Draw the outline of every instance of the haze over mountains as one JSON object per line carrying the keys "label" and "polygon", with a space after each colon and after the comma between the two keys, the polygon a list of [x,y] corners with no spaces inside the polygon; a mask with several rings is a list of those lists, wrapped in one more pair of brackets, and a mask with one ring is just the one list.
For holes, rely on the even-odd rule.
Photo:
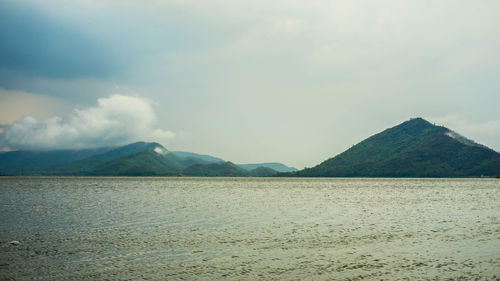
{"label": "haze over mountains", "polygon": [[73,150],[38,151],[16,151],[0,153],[0,174],[9,175],[55,175],[78,176],[271,176],[281,172],[297,171],[295,169],[279,163],[246,164],[238,165],[213,156],[179,151],[169,151],[159,143],[136,142],[128,145],[113,148],[109,147],[95,149]]}
{"label": "haze over mountains", "polygon": [[249,176],[335,177],[467,177],[500,176],[500,154],[494,150],[470,140],[451,130],[441,126],[436,126],[421,118],[414,118],[368,138],[340,154],[312,168],[308,168],[298,171],[281,163],[235,164],[214,156],[178,151],[169,151],[159,143],[138,142],[119,147],[107,147],[96,149],[44,151],[16,151],[0,153],[0,174],[9,175],[56,175],[79,176],[230,176],[234,177]]}

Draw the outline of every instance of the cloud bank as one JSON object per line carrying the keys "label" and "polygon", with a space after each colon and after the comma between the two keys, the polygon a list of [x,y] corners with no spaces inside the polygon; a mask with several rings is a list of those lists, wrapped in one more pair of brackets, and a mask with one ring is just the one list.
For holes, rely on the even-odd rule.
{"label": "cloud bank", "polygon": [[37,118],[48,118],[57,115],[65,115],[69,113],[73,110],[73,106],[60,99],[45,95],[37,94],[28,92],[12,90],[7,90],[0,87],[0,126],[10,124],[28,115]]}
{"label": "cloud bank", "polygon": [[[499,109],[500,67],[500,1],[406,0],[369,1],[318,0],[312,1],[286,0],[195,1],[191,0],[113,1],[61,0],[18,0],[0,2],[0,88],[50,96],[83,107],[93,106],[97,98],[116,94],[129,95],[136,92],[157,102],[162,108],[155,113],[159,120],[169,121],[168,128],[178,133],[177,138],[169,143],[169,148],[211,154],[237,162],[271,162],[279,160],[296,167],[312,166],[339,153],[369,136],[413,117],[454,115],[473,123],[444,124],[465,136],[500,151]],[[0,120],[21,112],[19,106],[11,112],[0,110]],[[57,107],[52,113],[42,106],[51,116],[64,116]],[[32,111],[31,115],[40,120],[49,117],[37,115]]]}
{"label": "cloud bank", "polygon": [[12,149],[48,150],[55,149],[78,149],[120,145],[140,140],[149,141],[165,142],[176,136],[173,132],[157,128],[157,118],[151,102],[142,98],[119,95],[114,95],[107,98],[99,98],[97,106],[84,109],[75,109],[67,118],[53,117],[43,120],[39,120],[31,116],[27,116],[7,126],[3,126],[3,131],[0,135],[0,147],[8,147]]}

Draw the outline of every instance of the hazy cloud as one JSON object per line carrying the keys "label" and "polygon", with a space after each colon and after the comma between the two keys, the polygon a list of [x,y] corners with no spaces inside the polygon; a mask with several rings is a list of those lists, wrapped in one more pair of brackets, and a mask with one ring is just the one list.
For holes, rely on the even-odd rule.
{"label": "hazy cloud", "polygon": [[83,109],[76,109],[67,118],[55,117],[41,120],[28,116],[7,126],[3,126],[3,131],[0,135],[0,147],[8,147],[14,149],[33,149],[37,150],[60,149],[76,149],[120,145],[139,140],[165,142],[173,138],[175,133],[157,128],[157,119],[151,102],[142,98],[118,95],[114,95],[108,98],[99,98],[97,106]]}
{"label": "hazy cloud", "polygon": [[299,168],[314,165],[343,151],[364,138],[416,116],[458,116],[472,125],[445,124],[463,135],[498,150],[500,133],[494,125],[500,118],[499,104],[500,74],[500,2],[488,0],[468,1],[441,0],[419,1],[408,0],[366,1],[322,0],[309,1],[295,0],[221,0],[205,1],[189,0],[113,1],[17,0],[0,2],[0,87],[49,95],[80,106],[89,106],[98,98],[112,94],[133,95],[136,91],[158,103],[157,117],[171,130],[184,133],[168,144],[170,149],[213,154],[235,162],[281,161]]}
{"label": "hazy cloud", "polygon": [[500,146],[500,140],[499,136],[500,132],[500,120],[495,120],[480,122],[467,119],[462,116],[458,115],[449,115],[447,116],[429,117],[428,120],[434,122],[438,125],[441,125],[451,129],[458,133],[471,139],[479,143],[487,146],[497,151]]}
{"label": "hazy cloud", "polygon": [[32,116],[36,118],[47,118],[56,115],[65,115],[70,112],[72,108],[71,105],[60,99],[49,96],[43,95],[20,91],[13,91],[0,88],[0,125],[8,125],[20,119],[25,116]]}

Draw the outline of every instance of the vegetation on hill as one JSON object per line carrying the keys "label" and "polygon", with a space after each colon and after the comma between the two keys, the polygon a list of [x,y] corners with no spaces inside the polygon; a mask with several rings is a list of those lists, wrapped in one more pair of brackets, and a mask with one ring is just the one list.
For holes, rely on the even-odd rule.
{"label": "vegetation on hill", "polygon": [[42,174],[47,170],[60,168],[80,160],[91,157],[95,155],[105,153],[113,148],[100,148],[98,149],[68,150],[40,151],[13,151],[0,153],[0,173],[4,174],[31,175]]}
{"label": "vegetation on hill", "polygon": [[271,163],[267,163],[247,164],[238,164],[238,166],[246,170],[250,171],[260,167],[269,168],[276,171],[281,172],[290,172],[297,171],[297,169],[292,167],[289,167],[281,163],[272,162]]}
{"label": "vegetation on hill", "polygon": [[278,174],[278,171],[268,167],[259,166],[259,167],[249,171],[250,175],[250,176],[257,177],[270,177],[275,175]]}
{"label": "vegetation on hill", "polygon": [[260,176],[345,177],[461,177],[500,176],[500,154],[486,147],[464,137],[442,126],[436,126],[420,118],[415,118],[370,137],[359,143],[342,153],[314,167],[298,171],[279,163],[243,164],[237,165],[212,156],[180,151],[170,152],[158,143],[139,142],[119,147],[81,150],[65,150],[40,152],[32,151],[17,151],[0,153],[0,175],[67,175],[90,176],[231,176],[235,177]]}
{"label": "vegetation on hill", "polygon": [[181,158],[187,159],[191,159],[193,161],[198,161],[203,160],[205,164],[206,163],[215,163],[226,162],[226,161],[220,158],[211,156],[209,155],[199,154],[190,152],[178,151],[170,151],[169,153],[173,154]]}
{"label": "vegetation on hill", "polygon": [[335,157],[331,158],[312,168],[308,168],[294,173],[279,174],[283,176],[322,177],[457,177],[480,176],[495,176],[500,175],[500,154],[484,146],[471,142],[467,143],[464,139],[452,136],[449,129],[441,126],[436,126],[421,118],[415,118],[377,134],[361,142]]}
{"label": "vegetation on hill", "polygon": [[223,176],[236,177],[249,176],[249,173],[245,170],[230,162],[224,162],[220,163],[200,164],[193,165],[183,170],[181,174],[188,176],[199,176],[208,177]]}
{"label": "vegetation on hill", "polygon": [[137,142],[122,147],[72,151],[73,150],[43,152],[23,151],[0,153],[0,174],[25,175],[55,175],[78,176],[235,176],[239,177],[254,176],[270,176],[277,173],[274,169],[261,167],[250,170],[246,170],[234,164],[212,156],[186,152],[170,152],[158,143]]}

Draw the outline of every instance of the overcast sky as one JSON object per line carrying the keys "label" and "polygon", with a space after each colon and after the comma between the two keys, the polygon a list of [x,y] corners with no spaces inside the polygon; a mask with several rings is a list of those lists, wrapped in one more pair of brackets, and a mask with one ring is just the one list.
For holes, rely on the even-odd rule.
{"label": "overcast sky", "polygon": [[158,141],[170,150],[181,150],[209,154],[238,163],[278,161],[297,168],[310,167],[332,157],[369,136],[417,116],[450,128],[467,137],[500,151],[500,1],[387,1],[277,0],[151,1],[129,0],[116,1],[0,0],[0,122],[3,132],[0,136],[0,149],[27,149],[79,148],[123,144],[137,140]]}

